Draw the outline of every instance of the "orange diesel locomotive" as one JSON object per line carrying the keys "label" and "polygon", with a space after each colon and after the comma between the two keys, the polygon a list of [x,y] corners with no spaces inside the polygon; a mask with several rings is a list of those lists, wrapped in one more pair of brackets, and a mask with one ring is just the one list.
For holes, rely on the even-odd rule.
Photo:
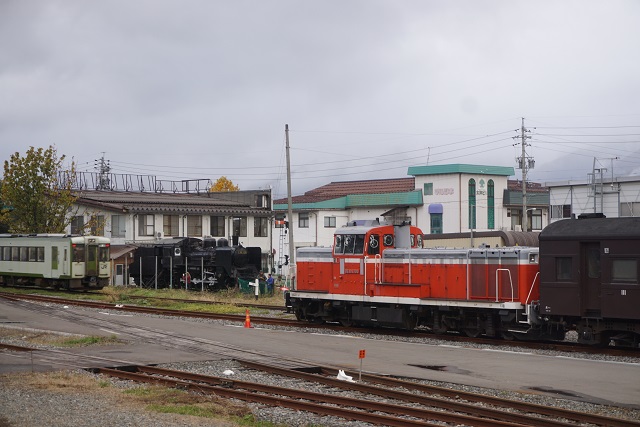
{"label": "orange diesel locomotive", "polygon": [[313,322],[339,322],[344,325],[377,325],[413,329],[419,326],[427,327],[437,333],[456,331],[472,336],[486,335],[507,338],[522,337],[534,330],[537,323],[537,302],[539,298],[538,259],[538,247],[517,247],[457,249],[422,249],[422,230],[412,225],[384,225],[376,221],[353,221],[335,232],[333,247],[304,247],[297,250],[297,280],[295,289],[290,292],[290,303],[298,319]]}

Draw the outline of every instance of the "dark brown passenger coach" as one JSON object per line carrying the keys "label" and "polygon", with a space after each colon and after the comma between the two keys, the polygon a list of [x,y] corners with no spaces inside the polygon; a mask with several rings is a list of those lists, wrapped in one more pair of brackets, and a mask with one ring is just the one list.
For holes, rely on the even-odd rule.
{"label": "dark brown passenger coach", "polygon": [[638,347],[640,339],[640,218],[621,218],[588,217],[584,218],[561,220],[550,224],[539,234],[540,260],[540,316],[549,319],[550,323],[577,329],[580,342],[596,344],[617,344]]}

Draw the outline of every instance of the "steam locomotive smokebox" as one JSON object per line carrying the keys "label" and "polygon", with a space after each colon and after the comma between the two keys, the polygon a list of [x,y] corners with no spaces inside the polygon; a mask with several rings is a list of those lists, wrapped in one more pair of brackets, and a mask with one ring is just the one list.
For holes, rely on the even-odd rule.
{"label": "steam locomotive smokebox", "polygon": [[214,248],[217,246],[217,242],[215,238],[205,238],[203,241],[203,247],[206,248]]}

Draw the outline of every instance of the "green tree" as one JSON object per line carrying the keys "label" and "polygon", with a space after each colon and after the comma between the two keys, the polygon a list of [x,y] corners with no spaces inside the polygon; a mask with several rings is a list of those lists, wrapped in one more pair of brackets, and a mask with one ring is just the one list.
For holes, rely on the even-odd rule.
{"label": "green tree", "polygon": [[224,192],[239,191],[239,186],[232,184],[234,183],[225,176],[221,176],[211,187],[208,192]]}
{"label": "green tree", "polygon": [[18,151],[11,155],[10,160],[4,160],[4,176],[1,191],[1,196],[3,207],[0,219],[9,225],[9,231],[13,233],[64,233],[73,216],[68,215],[76,199],[72,191],[75,174],[75,163],[72,162],[70,170],[63,170],[62,163],[65,156],[58,157],[56,149],[51,146],[47,149],[30,147],[23,158]]}

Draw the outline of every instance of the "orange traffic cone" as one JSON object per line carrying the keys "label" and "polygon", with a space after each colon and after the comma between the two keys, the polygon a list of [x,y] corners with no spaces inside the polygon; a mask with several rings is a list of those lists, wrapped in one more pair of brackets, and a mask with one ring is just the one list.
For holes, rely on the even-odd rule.
{"label": "orange traffic cone", "polygon": [[246,313],[244,325],[245,328],[249,328],[253,327],[251,325],[249,311],[250,310],[246,309]]}

